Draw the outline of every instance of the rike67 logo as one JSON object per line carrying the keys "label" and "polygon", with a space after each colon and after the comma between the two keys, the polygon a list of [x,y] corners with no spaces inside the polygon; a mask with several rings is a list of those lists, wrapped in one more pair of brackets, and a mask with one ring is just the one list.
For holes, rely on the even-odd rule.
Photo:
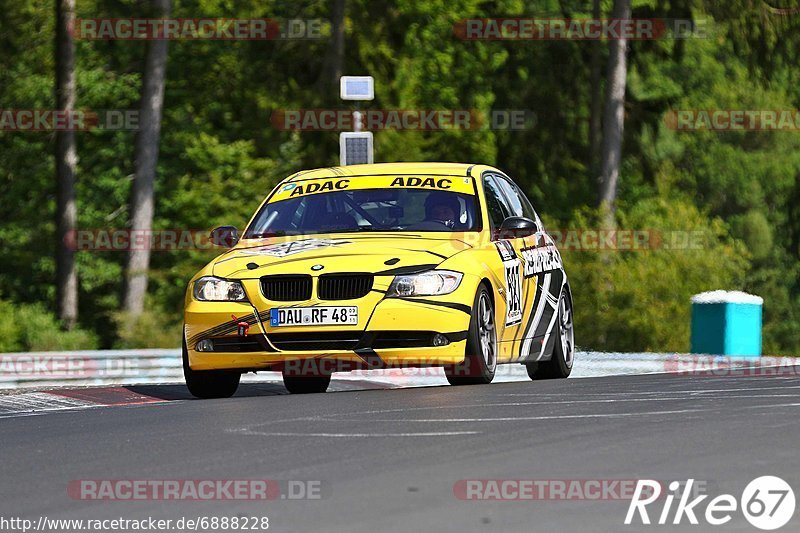
{"label": "rike67 logo", "polygon": [[[652,519],[659,525],[700,524],[698,517],[710,525],[718,526],[729,523],[737,512],[741,512],[751,525],[761,530],[775,530],[787,524],[793,516],[796,504],[794,492],[788,483],[779,477],[771,476],[763,476],[753,480],[747,485],[739,499],[730,494],[721,494],[706,502],[708,495],[700,495],[690,500],[693,495],[694,479],[688,479],[685,484],[675,481],[669,484],[669,493],[662,495],[662,484],[654,480],[638,480],[624,523],[628,525],[635,524],[652,525],[650,512],[656,511]],[[658,508],[663,501],[663,506],[658,513]],[[678,501],[673,511],[674,500]]]}

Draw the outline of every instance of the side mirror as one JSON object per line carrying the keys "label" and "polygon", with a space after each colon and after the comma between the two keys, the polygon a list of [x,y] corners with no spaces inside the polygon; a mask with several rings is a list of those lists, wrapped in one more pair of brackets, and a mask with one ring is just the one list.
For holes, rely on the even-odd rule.
{"label": "side mirror", "polygon": [[511,239],[529,236],[539,232],[539,227],[536,221],[523,217],[512,216],[505,219],[500,227],[498,237],[502,239]]}
{"label": "side mirror", "polygon": [[210,240],[212,244],[219,246],[230,248],[236,245],[239,240],[239,233],[237,228],[232,226],[222,226],[214,229],[210,232]]}

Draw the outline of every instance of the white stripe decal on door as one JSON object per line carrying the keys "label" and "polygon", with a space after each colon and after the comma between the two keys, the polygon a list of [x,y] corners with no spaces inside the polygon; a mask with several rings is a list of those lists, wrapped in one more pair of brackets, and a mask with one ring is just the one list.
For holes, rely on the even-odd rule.
{"label": "white stripe decal on door", "polygon": [[529,323],[526,332],[520,356],[520,358],[526,358],[530,351],[534,333],[541,318],[548,295],[551,278],[551,274],[547,272],[544,276],[541,288],[537,288],[537,290],[541,290],[542,294],[539,300],[539,304],[532,319]]}

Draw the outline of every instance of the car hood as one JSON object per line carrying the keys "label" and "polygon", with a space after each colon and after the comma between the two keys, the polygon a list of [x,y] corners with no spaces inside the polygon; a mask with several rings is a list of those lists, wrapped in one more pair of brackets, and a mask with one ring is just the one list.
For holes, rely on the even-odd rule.
{"label": "car hood", "polygon": [[244,240],[235,247],[215,260],[213,274],[222,278],[255,279],[268,274],[362,272],[391,275],[433,268],[453,255],[470,247],[464,240],[448,235],[437,236],[409,233],[395,233],[391,235],[345,233],[302,237],[282,237]]}

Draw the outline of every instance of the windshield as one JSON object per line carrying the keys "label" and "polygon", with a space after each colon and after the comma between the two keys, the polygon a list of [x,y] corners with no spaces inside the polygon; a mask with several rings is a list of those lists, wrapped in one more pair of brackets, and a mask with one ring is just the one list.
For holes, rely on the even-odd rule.
{"label": "windshield", "polygon": [[475,195],[439,190],[429,190],[417,188],[382,188],[346,190],[312,194],[270,202],[264,205],[245,233],[244,238],[256,238],[286,235],[370,231],[412,231],[433,232],[474,231],[480,228]]}

